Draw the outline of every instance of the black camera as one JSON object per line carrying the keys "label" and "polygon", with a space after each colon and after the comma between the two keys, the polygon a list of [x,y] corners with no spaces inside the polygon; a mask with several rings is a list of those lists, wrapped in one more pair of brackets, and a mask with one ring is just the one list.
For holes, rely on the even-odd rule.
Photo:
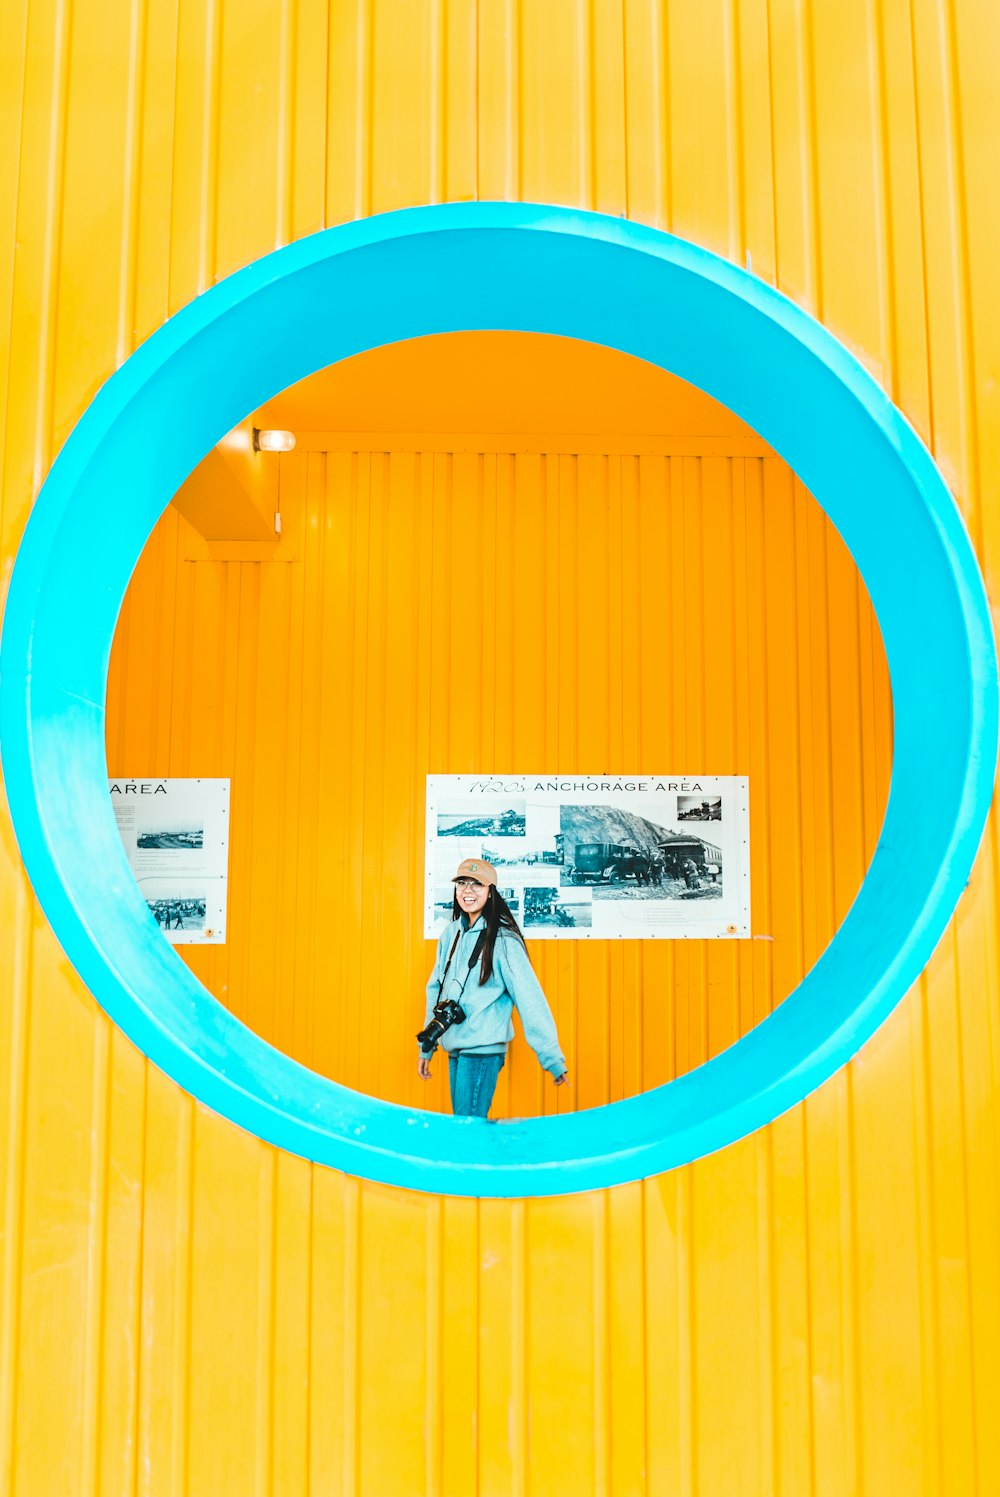
{"label": "black camera", "polygon": [[434,1007],[432,1020],[425,1029],[417,1034],[417,1039],[426,1050],[435,1047],[447,1028],[462,1023],[466,1017],[465,1012],[456,1000],[448,1000],[439,1000]]}

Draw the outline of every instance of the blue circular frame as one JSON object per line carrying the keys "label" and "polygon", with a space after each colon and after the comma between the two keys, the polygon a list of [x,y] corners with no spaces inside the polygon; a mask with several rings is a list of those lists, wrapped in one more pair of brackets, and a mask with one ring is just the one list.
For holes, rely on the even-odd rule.
{"label": "blue circular frame", "polygon": [[[698,247],[624,220],[542,205],[471,203],[411,209],[333,228],[274,252],[211,289],[166,323],[101,389],[61,452],[34,506],[14,568],[0,649],[0,715],[7,794],[23,857],[40,902],[72,963],[102,1006],[149,1058],[206,1105],[270,1143],[326,1165],[396,1186],[464,1196],[548,1196],[629,1182],[686,1163],[739,1139],[803,1099],[856,1052],[916,980],[944,929],[972,868],[991,800],[997,749],[997,663],[985,589],[963,522],[927,449],[877,384],[829,332],[763,282]],[[865,881],[836,938],[791,996],[743,1040],[699,1069],[652,1092],[578,1114],[491,1127],[386,1104],[320,1077],[270,1046],[217,1003],[164,942],[130,874],[108,798],[104,707],[111,640],[129,578],[149,533],[182,480],[223,435],[273,394],[331,363],[385,343],[461,330],[510,330],[561,335],[608,346],[671,370],[734,410],[790,464],[842,534],[868,587],[882,630],[893,687],[896,752],[883,834]]]}

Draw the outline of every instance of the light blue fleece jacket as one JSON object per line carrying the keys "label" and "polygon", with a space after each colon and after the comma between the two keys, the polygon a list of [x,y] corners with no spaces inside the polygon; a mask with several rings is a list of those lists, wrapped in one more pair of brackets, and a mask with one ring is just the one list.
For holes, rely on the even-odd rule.
{"label": "light blue fleece jacket", "polygon": [[[543,1068],[558,1078],[566,1069],[553,1017],[524,947],[517,937],[500,929],[495,942],[492,976],[481,986],[478,960],[471,972],[468,964],[482,926],[478,920],[472,927],[465,912],[458,921],[452,921],[439,936],[434,967],[427,984],[425,1026],[429,1025],[438,996],[458,1000],[467,1015],[464,1023],[447,1028],[440,1043],[448,1053],[503,1054],[514,1035],[512,1016],[515,1005],[519,1012],[525,1036]],[[443,992],[439,994],[441,978],[458,931],[462,931],[448,970]]]}

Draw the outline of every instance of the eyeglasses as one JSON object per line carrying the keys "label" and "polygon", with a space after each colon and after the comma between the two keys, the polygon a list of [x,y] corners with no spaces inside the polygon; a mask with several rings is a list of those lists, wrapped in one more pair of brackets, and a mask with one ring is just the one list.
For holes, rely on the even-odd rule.
{"label": "eyeglasses", "polygon": [[485,887],[480,882],[474,879],[464,877],[455,880],[457,888],[473,888],[477,889]]}

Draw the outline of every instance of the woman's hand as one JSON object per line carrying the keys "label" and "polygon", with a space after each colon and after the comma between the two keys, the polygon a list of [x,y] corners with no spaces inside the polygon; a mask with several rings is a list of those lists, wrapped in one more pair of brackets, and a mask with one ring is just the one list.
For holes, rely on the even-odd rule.
{"label": "woman's hand", "polygon": [[554,1083],[557,1087],[564,1085],[568,1087],[570,1086],[569,1074],[567,1069],[561,1076],[554,1078]]}
{"label": "woman's hand", "polygon": [[418,1060],[418,1073],[421,1079],[426,1081],[431,1079],[431,1074],[430,1063],[431,1057],[421,1053]]}

